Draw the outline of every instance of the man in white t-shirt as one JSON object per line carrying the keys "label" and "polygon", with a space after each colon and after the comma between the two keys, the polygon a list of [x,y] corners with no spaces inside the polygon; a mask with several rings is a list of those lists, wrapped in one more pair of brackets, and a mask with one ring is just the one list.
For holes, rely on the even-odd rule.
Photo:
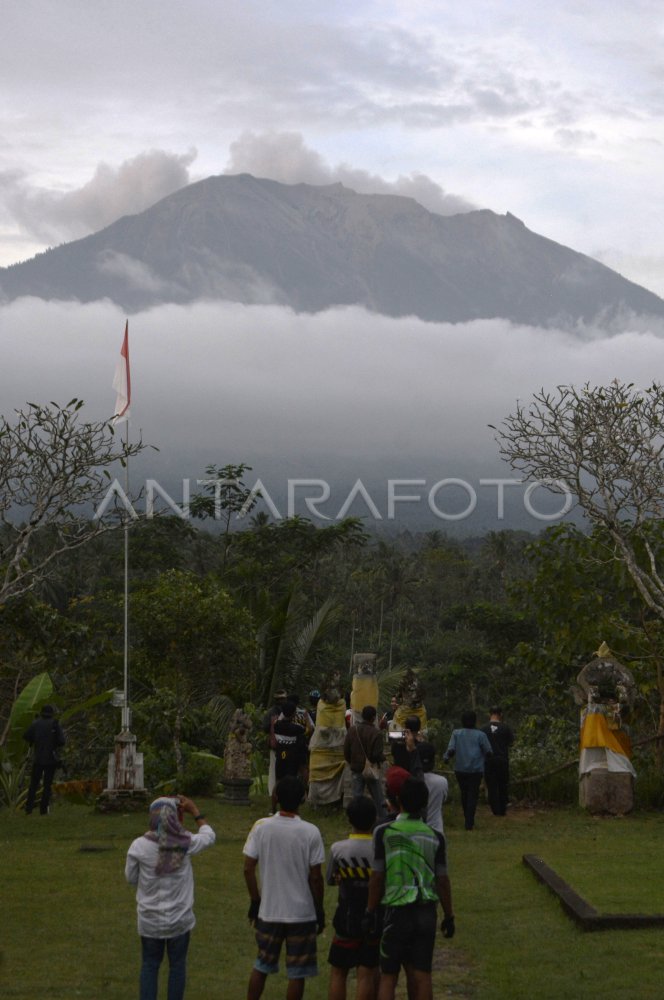
{"label": "man in white t-shirt", "polygon": [[447,800],[449,788],[447,777],[434,773],[435,759],[435,748],[433,744],[428,742],[422,742],[417,745],[423,771],[423,778],[429,793],[426,813],[423,817],[424,821],[435,830],[442,834],[444,833],[442,810],[443,803]]}
{"label": "man in white t-shirt", "polygon": [[[251,901],[248,916],[255,929],[258,955],[248,983],[247,1000],[258,1000],[262,995],[267,975],[278,972],[281,946],[286,943],[286,970],[288,981],[286,1000],[299,1000],[303,996],[306,978],[317,975],[316,936],[323,931],[325,924],[323,904],[324,884],[322,873],[324,850],[321,834],[316,826],[301,819],[298,810],[305,796],[305,786],[297,776],[286,776],[277,783],[276,794],[280,809],[274,816],[258,820],[252,828],[243,849],[244,859],[244,875]],[[256,876],[260,866],[260,890]]]}

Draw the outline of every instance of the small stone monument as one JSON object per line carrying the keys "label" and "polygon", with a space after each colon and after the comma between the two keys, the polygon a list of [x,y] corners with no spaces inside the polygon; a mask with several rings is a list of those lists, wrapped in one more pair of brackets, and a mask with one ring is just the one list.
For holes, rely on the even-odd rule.
{"label": "small stone monument", "polygon": [[224,774],[220,781],[224,787],[225,801],[238,805],[250,805],[249,794],[252,782],[252,770],[251,759],[252,747],[248,737],[252,727],[250,717],[241,709],[237,709],[232,716],[225,750],[224,763]]}
{"label": "small stone monument", "polygon": [[148,791],[144,786],[143,754],[137,751],[137,737],[130,731],[131,719],[131,711],[123,694],[118,692],[114,697],[113,704],[122,708],[122,727],[114,742],[114,751],[108,756],[107,785],[96,801],[96,809],[100,812],[135,811],[144,809],[149,799]]}
{"label": "small stone monument", "polygon": [[631,761],[631,742],[628,730],[624,723],[632,708],[636,693],[636,686],[631,672],[613,656],[606,643],[602,643],[594,658],[582,669],[577,678],[577,686],[572,689],[577,705],[581,706],[580,733],[579,787],[579,804],[593,814],[623,815],[631,811],[634,805],[634,787],[635,771]]}

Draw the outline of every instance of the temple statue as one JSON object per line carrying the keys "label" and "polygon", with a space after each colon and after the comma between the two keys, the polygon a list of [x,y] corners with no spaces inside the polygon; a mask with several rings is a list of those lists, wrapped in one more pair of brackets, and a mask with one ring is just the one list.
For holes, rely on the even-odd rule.
{"label": "temple statue", "polygon": [[410,716],[417,716],[420,720],[421,733],[425,733],[427,728],[427,713],[423,701],[425,692],[421,682],[413,670],[409,668],[401,681],[396,694],[398,706],[388,727],[391,730],[403,730],[406,719]]}
{"label": "temple statue", "polygon": [[311,805],[325,805],[340,801],[343,797],[345,762],[343,752],[343,747],[346,734],[345,715],[346,705],[341,684],[341,676],[339,672],[333,672],[321,686],[321,697],[317,704],[315,728],[309,744],[309,785],[308,800]]}
{"label": "temple statue", "polygon": [[252,728],[252,723],[249,717],[243,710],[238,708],[234,713],[231,719],[224,755],[224,772],[221,781],[225,794],[225,801],[241,805],[250,805],[249,795],[252,782],[252,767],[251,760],[252,748],[249,738],[249,734]]}
{"label": "temple statue", "polygon": [[252,728],[252,722],[248,715],[241,709],[237,709],[231,719],[226,745],[224,759],[224,774],[225,778],[242,779],[251,778],[252,771],[251,758],[252,748],[249,738],[249,734]]}
{"label": "temple statue", "polygon": [[635,771],[631,761],[631,741],[625,722],[632,708],[636,694],[636,686],[631,673],[612,654],[606,643],[602,643],[594,658],[582,669],[577,678],[577,686],[573,688],[576,703],[581,707],[580,729],[579,804],[593,813],[626,814],[633,808]]}

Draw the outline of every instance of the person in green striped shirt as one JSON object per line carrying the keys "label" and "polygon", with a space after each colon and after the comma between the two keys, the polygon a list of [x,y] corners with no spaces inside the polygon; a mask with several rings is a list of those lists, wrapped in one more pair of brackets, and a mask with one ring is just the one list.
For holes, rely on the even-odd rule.
{"label": "person in green striped shirt", "polygon": [[398,797],[400,812],[396,820],[377,827],[374,833],[374,863],[369,885],[366,924],[370,927],[381,904],[383,908],[383,929],[380,948],[380,962],[381,976],[378,1000],[394,1000],[397,981],[401,966],[406,970],[409,1000],[433,1000],[431,970],[437,923],[437,902],[442,904],[444,915],[441,928],[445,937],[451,938],[455,931],[450,882],[448,874],[445,837],[427,825],[421,818],[426,809],[428,798],[427,785],[418,778],[410,777],[404,782]]}

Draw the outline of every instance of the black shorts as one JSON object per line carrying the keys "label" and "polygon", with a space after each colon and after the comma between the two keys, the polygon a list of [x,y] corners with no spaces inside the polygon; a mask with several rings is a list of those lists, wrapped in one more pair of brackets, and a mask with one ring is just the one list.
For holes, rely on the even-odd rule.
{"label": "black shorts", "polygon": [[431,972],[437,925],[437,904],[433,902],[393,907],[386,907],[384,911],[383,930],[380,946],[380,970],[386,974],[397,974],[402,965],[409,965],[420,971]]}
{"label": "black shorts", "polygon": [[376,968],[379,963],[379,939],[371,941],[361,938],[346,938],[335,934],[329,950],[328,963],[334,967],[345,969],[351,969],[360,966],[371,968]]}

